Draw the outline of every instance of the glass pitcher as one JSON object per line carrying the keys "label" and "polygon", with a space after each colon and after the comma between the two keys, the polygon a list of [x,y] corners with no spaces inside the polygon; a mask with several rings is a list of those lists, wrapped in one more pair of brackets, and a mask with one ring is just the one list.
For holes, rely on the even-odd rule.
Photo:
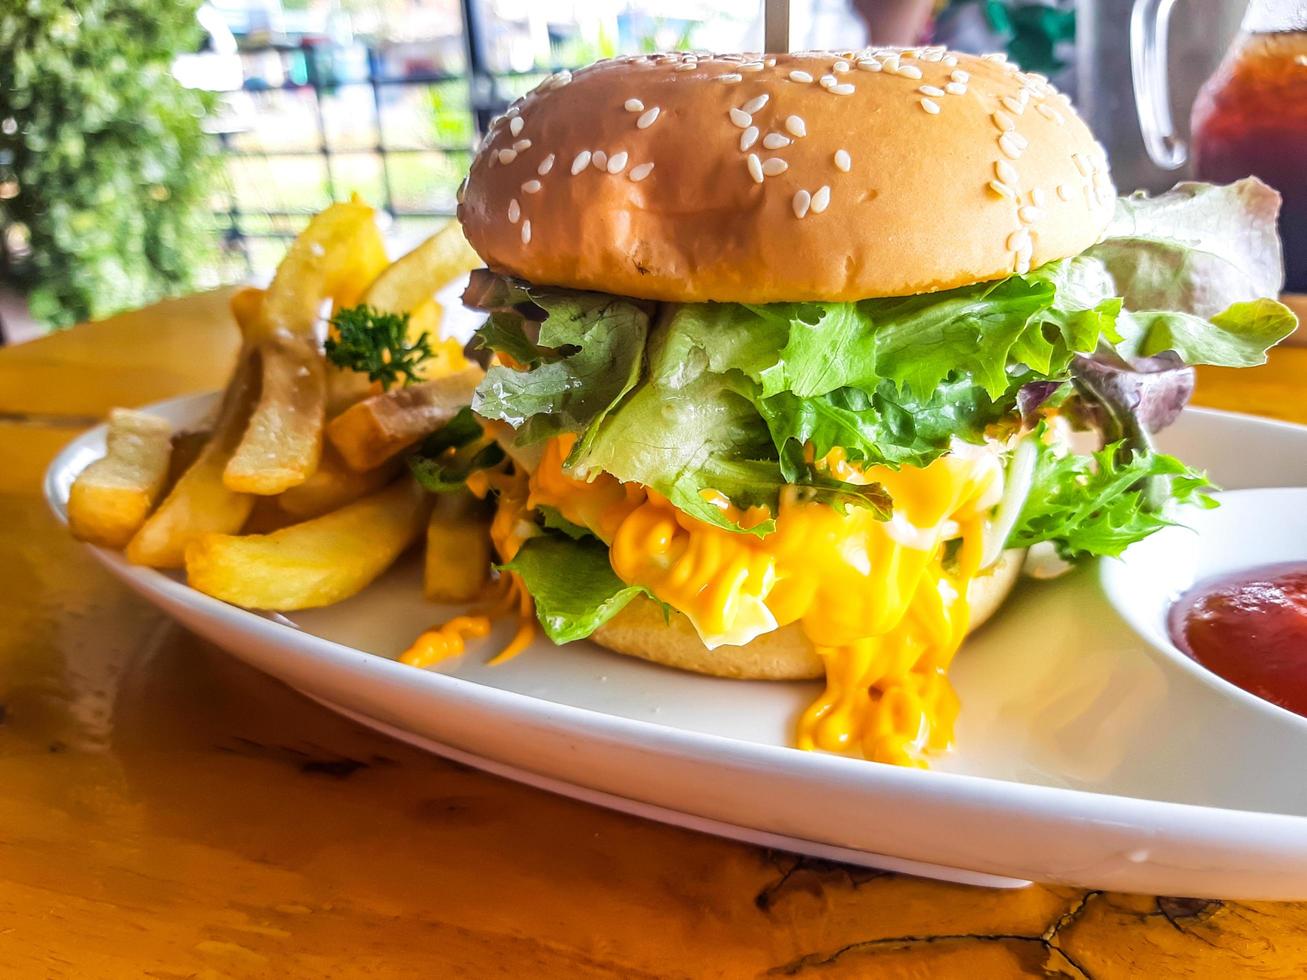
{"label": "glass pitcher", "polygon": [[1199,179],[1223,183],[1253,174],[1278,190],[1284,198],[1280,219],[1280,233],[1285,247],[1286,291],[1307,293],[1307,0],[1253,0],[1244,18],[1242,29],[1216,73],[1200,89],[1191,117],[1193,170]]}

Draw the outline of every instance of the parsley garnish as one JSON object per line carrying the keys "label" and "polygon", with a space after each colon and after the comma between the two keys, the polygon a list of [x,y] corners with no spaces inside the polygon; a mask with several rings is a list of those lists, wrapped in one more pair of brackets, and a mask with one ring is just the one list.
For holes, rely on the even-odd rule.
{"label": "parsley garnish", "polygon": [[424,332],[414,339],[408,337],[409,316],[407,312],[399,314],[383,312],[364,305],[340,310],[331,321],[336,333],[325,340],[324,351],[329,361],[339,367],[366,374],[371,381],[379,382],[386,391],[403,377],[406,385],[421,380],[418,369],[422,363],[433,356],[428,332]]}

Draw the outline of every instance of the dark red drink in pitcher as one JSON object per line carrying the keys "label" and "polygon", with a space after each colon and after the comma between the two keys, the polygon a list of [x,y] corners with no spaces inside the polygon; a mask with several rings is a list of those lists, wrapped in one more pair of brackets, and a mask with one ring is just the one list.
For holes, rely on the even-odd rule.
{"label": "dark red drink in pitcher", "polygon": [[1253,174],[1280,192],[1284,199],[1279,226],[1285,249],[1286,291],[1307,293],[1307,0],[1252,0],[1241,31],[1215,75],[1204,84],[1193,107],[1192,140],[1195,170],[1199,179],[1223,183]]}

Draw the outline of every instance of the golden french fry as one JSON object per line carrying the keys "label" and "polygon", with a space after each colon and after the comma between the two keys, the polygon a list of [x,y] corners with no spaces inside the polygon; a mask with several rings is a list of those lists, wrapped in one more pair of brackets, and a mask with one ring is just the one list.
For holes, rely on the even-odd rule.
{"label": "golden french fry", "polygon": [[385,312],[399,313],[416,311],[422,304],[432,300],[436,292],[460,276],[484,264],[467,242],[457,221],[451,221],[441,230],[382,271],[363,294],[361,302]]}
{"label": "golden french fry", "polygon": [[176,432],[171,439],[171,451],[168,476],[166,485],[169,490],[194,463],[211,437],[211,432],[203,430]]}
{"label": "golden french fry", "polygon": [[467,492],[438,494],[427,527],[424,573],[424,593],[429,600],[440,602],[469,602],[481,596],[489,581],[492,557],[491,551],[490,522],[484,515],[482,503]]}
{"label": "golden french fry", "polygon": [[352,304],[387,262],[372,208],[355,201],[334,204],[317,215],[291,245],[262,299],[255,325],[247,330],[247,339],[256,343],[261,354],[262,376],[260,399],[244,439],[232,458],[224,477],[231,490],[271,496],[304,481],[316,469],[320,455],[326,410],[325,361],[314,334],[322,302],[331,298],[338,306]]}
{"label": "golden french fry", "polygon": [[231,490],[224,484],[223,475],[228,461],[241,439],[258,391],[258,359],[247,350],[241,353],[234,376],[227,389],[212,434],[194,462],[180,477],[159,506],[127,544],[126,557],[133,563],[163,568],[182,567],[186,545],[198,535],[209,532],[231,533],[240,530],[255,503],[252,496]]}
{"label": "golden french fry", "polygon": [[240,492],[267,495],[277,494],[306,480],[317,468],[321,452],[326,399],[325,363],[315,338],[282,333],[260,343],[261,387],[259,402],[251,416],[243,438],[227,464],[224,479],[229,489]]}
{"label": "golden french fry", "polygon": [[394,389],[359,402],[331,421],[327,429],[328,438],[350,467],[357,470],[373,469],[446,423],[462,408],[470,404],[472,394],[482,375],[480,368],[470,367],[461,372],[442,378]]}
{"label": "golden french fry", "polygon": [[259,326],[265,290],[255,287],[244,287],[232,294],[229,303],[232,314],[246,339],[255,339]]}
{"label": "golden french fry", "polygon": [[313,335],[324,299],[333,299],[337,306],[353,305],[368,285],[386,265],[385,252],[373,209],[361,203],[351,202],[333,204],[316,216],[290,246],[263,298],[260,320],[263,338],[282,331],[301,336]]}
{"label": "golden french fry", "polygon": [[120,548],[127,543],[145,521],[166,485],[172,448],[170,425],[163,418],[125,409],[114,409],[110,416],[106,440],[106,455],[87,466],[78,476],[71,487],[68,504],[69,523],[74,537],[105,547]]}
{"label": "golden french fry", "polygon": [[392,481],[403,467],[402,461],[394,459],[383,465],[367,471],[357,471],[349,467],[334,448],[327,445],[317,470],[304,482],[287,490],[276,498],[281,510],[292,518],[302,521],[323,515],[380,489]]}
{"label": "golden french fry", "polygon": [[357,593],[379,576],[421,533],[432,498],[407,476],[388,487],[324,516],[265,535],[208,534],[194,540],[185,551],[188,581],[194,588],[233,604],[256,609],[296,610],[332,604]]}

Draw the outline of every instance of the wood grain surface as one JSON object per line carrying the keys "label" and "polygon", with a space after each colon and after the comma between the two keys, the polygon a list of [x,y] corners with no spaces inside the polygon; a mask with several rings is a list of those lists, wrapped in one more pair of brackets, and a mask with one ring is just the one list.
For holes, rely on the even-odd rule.
{"label": "wood grain surface", "polygon": [[[237,345],[222,292],[169,303],[0,352],[0,897],[0,977],[495,977],[1192,977],[1300,977],[1307,962],[1307,905],[1216,902],[1035,887],[1013,892],[985,891],[801,859],[653,824],[541,793],[422,754],[344,721],[184,632],[111,579],[55,524],[39,497],[39,478],[56,449],[115,404],[136,405],[221,384]],[[1202,372],[1200,402],[1307,421],[1307,350],[1285,349],[1259,370]]]}

